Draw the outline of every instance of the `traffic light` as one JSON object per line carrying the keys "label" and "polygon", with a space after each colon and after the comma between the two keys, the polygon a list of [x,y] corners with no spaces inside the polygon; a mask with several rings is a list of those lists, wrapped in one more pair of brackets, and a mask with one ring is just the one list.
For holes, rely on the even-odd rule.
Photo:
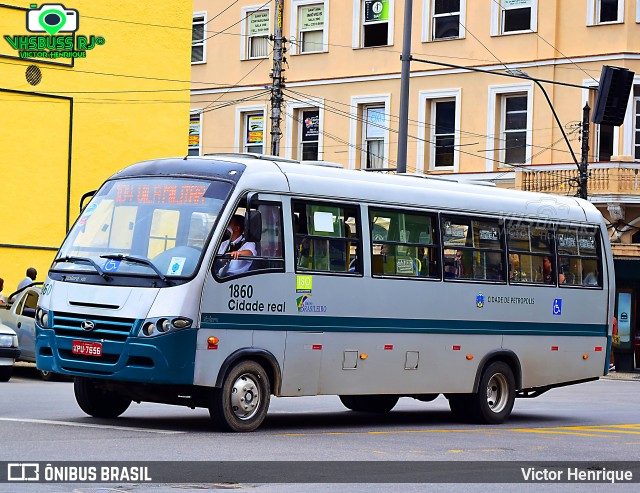
{"label": "traffic light", "polygon": [[604,65],[602,70],[593,113],[592,121],[597,124],[602,124],[616,126],[620,126],[623,122],[631,89],[635,73],[625,68],[608,66]]}

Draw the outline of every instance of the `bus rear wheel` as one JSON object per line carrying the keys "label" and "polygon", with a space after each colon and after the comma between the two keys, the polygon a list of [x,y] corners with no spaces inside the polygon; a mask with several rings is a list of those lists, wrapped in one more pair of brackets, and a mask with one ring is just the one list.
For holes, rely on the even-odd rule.
{"label": "bus rear wheel", "polygon": [[221,388],[213,389],[212,400],[209,409],[210,416],[217,427],[225,431],[244,432],[249,432],[257,429],[266,417],[270,401],[270,381],[263,367],[258,362],[247,360],[238,363],[230,369],[225,377]]}
{"label": "bus rear wheel", "polygon": [[353,411],[361,412],[376,413],[382,414],[391,411],[398,401],[399,397],[395,395],[382,395],[340,395],[339,397],[344,406]]}
{"label": "bus rear wheel", "polygon": [[82,410],[87,414],[94,417],[103,418],[114,418],[119,416],[126,411],[131,404],[132,400],[121,395],[115,392],[97,387],[92,379],[77,376],[74,380],[74,391],[77,403]]}
{"label": "bus rear wheel", "polygon": [[500,424],[506,421],[510,416],[515,400],[515,379],[512,371],[509,365],[501,361],[495,361],[487,366],[483,372],[479,383],[478,390],[475,394],[471,394],[469,400],[471,407],[471,417],[475,422],[487,424]]}

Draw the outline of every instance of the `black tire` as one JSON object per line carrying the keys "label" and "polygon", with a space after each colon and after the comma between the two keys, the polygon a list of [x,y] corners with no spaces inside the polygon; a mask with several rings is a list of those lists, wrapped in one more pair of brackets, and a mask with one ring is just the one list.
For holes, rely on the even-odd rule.
{"label": "black tire", "polygon": [[7,382],[11,379],[13,367],[9,365],[10,366],[0,366],[0,382]]}
{"label": "black tire", "polygon": [[77,403],[82,410],[88,415],[99,418],[116,418],[126,411],[131,404],[132,400],[117,393],[96,387],[92,379],[77,376],[74,380],[74,391]]}
{"label": "black tire", "polygon": [[400,398],[396,395],[391,395],[381,394],[379,395],[340,395],[339,397],[344,406],[351,410],[358,412],[376,413],[381,414],[387,413],[392,410]]}
{"label": "black tire", "polygon": [[215,425],[223,431],[248,432],[257,429],[266,417],[270,401],[271,385],[266,372],[260,364],[254,361],[247,360],[236,363],[227,373],[224,379],[222,387],[213,389],[212,394],[212,399],[209,409],[210,416]]}
{"label": "black tire", "polygon": [[469,400],[470,406],[471,418],[474,422],[484,424],[500,424],[506,421],[510,416],[515,400],[515,379],[512,371],[509,365],[501,361],[497,361],[488,365],[484,370],[478,386],[478,390],[475,394],[471,394]]}

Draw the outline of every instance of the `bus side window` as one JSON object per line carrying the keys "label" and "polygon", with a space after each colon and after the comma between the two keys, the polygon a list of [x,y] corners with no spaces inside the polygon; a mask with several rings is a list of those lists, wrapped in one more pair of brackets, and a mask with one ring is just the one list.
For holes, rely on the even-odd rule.
{"label": "bus side window", "polygon": [[370,214],[370,229],[372,233],[372,274],[383,276],[398,276],[424,278],[441,276],[438,264],[439,250],[435,242],[437,236],[435,215],[410,211],[403,212],[392,210],[385,210],[371,209]]}
{"label": "bus side window", "polygon": [[296,271],[312,271],[342,273],[361,273],[362,269],[358,256],[361,246],[361,242],[358,209],[357,207],[315,202],[311,203],[299,201],[293,201],[293,216]]}

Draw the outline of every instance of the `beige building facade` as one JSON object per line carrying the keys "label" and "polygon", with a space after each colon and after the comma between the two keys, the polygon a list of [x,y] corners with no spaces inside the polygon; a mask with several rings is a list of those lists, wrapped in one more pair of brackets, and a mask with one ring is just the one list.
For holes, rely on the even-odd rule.
{"label": "beige building facade", "polygon": [[[590,125],[588,195],[608,221],[618,269],[619,302],[618,315],[626,314],[629,335],[621,348],[640,364],[640,334],[635,345],[635,308],[640,295],[640,0],[413,0],[412,24],[407,171],[493,181],[497,186],[575,196],[578,170],[544,93],[550,99],[577,159],[581,160],[581,121],[585,102],[593,108],[603,65],[626,68],[638,74],[634,79],[623,126]],[[349,168],[396,169],[397,163],[404,0],[284,0],[281,14],[276,12],[276,0],[242,0],[227,7],[206,0],[194,0],[189,154],[196,155],[224,152],[248,152],[271,153],[271,110],[270,93],[275,24],[280,19],[286,47],[280,147],[281,158],[335,161]],[[535,83],[534,79],[570,84]]]}

